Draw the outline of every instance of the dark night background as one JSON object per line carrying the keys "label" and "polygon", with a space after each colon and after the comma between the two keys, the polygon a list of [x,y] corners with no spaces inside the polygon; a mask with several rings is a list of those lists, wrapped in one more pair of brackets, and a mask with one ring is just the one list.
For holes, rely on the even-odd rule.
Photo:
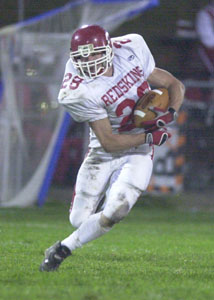
{"label": "dark night background", "polygon": [[[160,0],[160,6],[149,11],[144,13],[144,17],[136,18],[134,22],[130,22],[126,28],[130,28],[131,32],[132,30],[143,31],[148,29],[152,30],[152,33],[156,32],[157,35],[163,34],[167,35],[172,34],[177,19],[194,19],[195,14],[199,8],[208,3],[208,0],[181,0],[177,1],[169,0]],[[64,0],[54,0],[50,1],[44,0],[24,0],[24,20],[29,18],[48,11],[55,8],[62,6],[70,1]],[[0,0],[0,10],[1,14],[0,23],[0,27],[2,27],[14,23],[18,22],[18,0]]]}

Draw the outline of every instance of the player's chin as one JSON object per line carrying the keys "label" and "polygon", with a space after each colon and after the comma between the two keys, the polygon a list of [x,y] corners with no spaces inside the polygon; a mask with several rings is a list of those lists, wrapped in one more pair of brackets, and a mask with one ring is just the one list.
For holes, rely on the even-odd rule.
{"label": "player's chin", "polygon": [[86,76],[94,78],[102,74],[103,74],[104,70],[104,68],[102,67],[98,68],[98,70],[95,69],[95,67],[91,67],[90,69],[90,73],[87,68],[86,70],[85,68],[84,73]]}

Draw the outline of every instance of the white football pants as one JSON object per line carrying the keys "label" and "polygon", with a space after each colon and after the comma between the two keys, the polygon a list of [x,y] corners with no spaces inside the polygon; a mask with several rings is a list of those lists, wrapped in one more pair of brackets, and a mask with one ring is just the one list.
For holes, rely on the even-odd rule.
{"label": "white football pants", "polygon": [[103,152],[98,149],[91,149],[82,164],[78,173],[74,196],[73,199],[70,212],[70,221],[73,226],[78,228],[83,222],[87,220],[89,216],[95,213],[101,200],[105,197],[105,205],[103,209],[103,215],[116,223],[120,221],[131,209],[143,191],[145,191],[149,183],[151,177],[153,164],[152,153],[127,153],[122,155],[118,153],[112,154]]}

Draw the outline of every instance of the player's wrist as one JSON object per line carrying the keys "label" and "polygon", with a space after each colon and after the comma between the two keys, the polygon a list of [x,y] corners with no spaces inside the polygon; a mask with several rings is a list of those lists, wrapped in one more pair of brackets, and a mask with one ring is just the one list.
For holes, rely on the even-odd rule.
{"label": "player's wrist", "polygon": [[168,111],[172,116],[174,121],[175,120],[176,120],[178,115],[176,110],[172,107],[169,107],[168,110]]}
{"label": "player's wrist", "polygon": [[147,144],[152,145],[153,143],[153,136],[151,132],[147,132],[146,134],[145,132],[145,144]]}

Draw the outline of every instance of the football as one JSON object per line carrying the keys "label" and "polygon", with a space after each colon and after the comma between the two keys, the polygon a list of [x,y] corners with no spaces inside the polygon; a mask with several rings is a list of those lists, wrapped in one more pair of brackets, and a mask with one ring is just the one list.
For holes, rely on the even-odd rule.
{"label": "football", "polygon": [[138,100],[134,109],[133,116],[133,121],[136,127],[143,127],[143,126],[142,122],[149,121],[153,120],[156,117],[156,113],[150,110],[149,108],[152,107],[157,107],[161,109],[166,110],[168,109],[169,102],[169,98],[168,91],[166,88],[159,88],[157,89],[151,90]]}

